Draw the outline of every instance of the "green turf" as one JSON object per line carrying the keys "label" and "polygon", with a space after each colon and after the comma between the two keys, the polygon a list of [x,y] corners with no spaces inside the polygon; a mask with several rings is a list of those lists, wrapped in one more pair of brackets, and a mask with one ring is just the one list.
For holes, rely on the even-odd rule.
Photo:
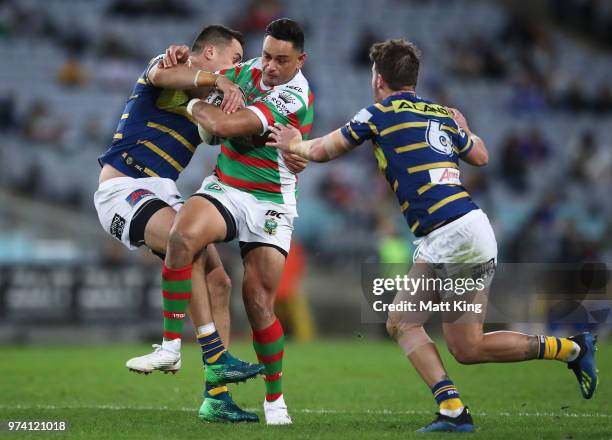
{"label": "green turf", "polygon": [[[0,430],[0,438],[6,433],[7,420],[66,420],[69,425],[68,433],[9,435],[5,438],[195,439],[328,438],[448,438],[449,434],[415,434],[415,430],[431,420],[435,409],[430,392],[418,379],[394,344],[387,342],[359,340],[319,342],[308,344],[289,344],[286,349],[284,382],[286,399],[294,421],[293,426],[269,427],[262,423],[258,425],[224,425],[203,423],[198,420],[197,411],[201,401],[203,375],[198,347],[190,345],[183,349],[183,369],[175,376],[158,373],[148,376],[129,373],[124,366],[125,359],[150,351],[148,346],[135,345],[71,347],[57,346],[0,348],[0,419],[4,425]],[[473,438],[578,439],[612,438],[612,390],[605,376],[612,366],[612,344],[599,346],[598,365],[603,377],[596,395],[589,402],[582,399],[575,379],[562,363],[551,361],[534,361],[522,364],[460,366],[442,350],[450,375],[457,385],[465,402],[472,408],[478,430]],[[236,401],[243,407],[254,409],[263,417],[261,409],[264,387],[261,378],[245,384],[230,387]],[[246,360],[255,360],[250,343],[233,345],[232,352]]]}

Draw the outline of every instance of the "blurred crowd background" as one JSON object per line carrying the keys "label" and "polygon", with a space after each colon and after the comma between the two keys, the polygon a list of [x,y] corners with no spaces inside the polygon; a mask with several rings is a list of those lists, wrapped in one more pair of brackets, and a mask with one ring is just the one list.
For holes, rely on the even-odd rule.
{"label": "blurred crowd background", "polygon": [[[418,95],[461,109],[473,130],[485,140],[490,151],[490,165],[481,169],[462,167],[464,184],[492,221],[497,236],[501,262],[553,262],[612,261],[612,137],[612,2],[593,0],[533,0],[529,2],[496,0],[309,0],[96,0],[0,0],[0,202],[0,262],[4,267],[115,267],[90,273],[89,290],[93,311],[124,302],[125,278],[115,276],[119,270],[143,270],[139,289],[150,289],[150,300],[133,299],[133,321],[150,320],[157,330],[157,260],[144,251],[129,252],[102,231],[91,200],[98,184],[97,156],[107,149],[131,88],[149,60],[171,44],[188,44],[205,24],[224,23],[246,33],[245,57],[259,56],[264,28],[274,18],[292,17],[305,28],[308,58],[304,70],[316,97],[313,137],[338,127],[371,102],[369,47],[373,42],[400,37],[415,41],[423,53]],[[311,164],[300,177],[299,212],[295,237],[300,245],[299,268],[303,276],[289,282],[288,290],[303,292],[321,331],[348,333],[359,327],[360,264],[370,261],[402,262],[410,259],[413,238],[400,215],[394,195],[378,172],[370,144],[331,164]],[[63,305],[77,324],[112,322],[114,314],[94,313],[90,322],[74,311],[75,292],[62,296],[57,278],[25,271],[19,280],[6,270],[0,278],[0,313],[19,321],[41,315],[39,322],[59,325],[66,315],[49,313],[49,307]],[[178,184],[188,196],[212,169],[218,149],[203,145]],[[239,292],[241,263],[235,246],[223,246],[223,257]],[[235,296],[237,326],[244,321],[239,295]],[[15,336],[14,329],[0,331],[3,340]],[[130,335],[142,336],[141,324]],[[150,313],[141,313],[142,304],[150,306]]]}

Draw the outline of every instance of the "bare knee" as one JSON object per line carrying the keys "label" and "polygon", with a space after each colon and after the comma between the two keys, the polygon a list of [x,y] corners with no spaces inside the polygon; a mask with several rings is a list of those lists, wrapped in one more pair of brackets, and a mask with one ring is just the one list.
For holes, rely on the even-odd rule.
{"label": "bare knee", "polygon": [[482,362],[482,357],[478,345],[473,345],[469,343],[461,342],[454,342],[448,344],[448,348],[450,352],[457,361],[458,362],[465,365],[476,364]]}
{"label": "bare knee", "polygon": [[395,339],[397,339],[397,338],[399,331],[399,327],[398,322],[394,319],[392,317],[390,313],[386,322],[386,330],[389,336]]}
{"label": "bare knee", "polygon": [[[185,264],[191,263],[198,252],[197,240],[197,236],[189,231],[173,228],[170,232],[168,244],[168,256],[175,260],[179,260]],[[188,259],[190,261],[184,262]]]}

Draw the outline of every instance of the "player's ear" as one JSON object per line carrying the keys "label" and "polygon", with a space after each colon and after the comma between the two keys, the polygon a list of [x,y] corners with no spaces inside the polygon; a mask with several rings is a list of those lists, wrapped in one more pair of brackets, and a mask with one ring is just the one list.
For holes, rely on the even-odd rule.
{"label": "player's ear", "polygon": [[216,52],[216,49],[214,45],[210,44],[204,47],[202,51],[203,54],[206,59],[209,60],[213,59],[214,56]]}
{"label": "player's ear", "polygon": [[298,68],[301,69],[306,61],[307,55],[304,51],[303,53],[298,56]]}
{"label": "player's ear", "polygon": [[380,74],[378,73],[376,73],[375,82],[376,89],[383,89],[386,84],[384,80]]}

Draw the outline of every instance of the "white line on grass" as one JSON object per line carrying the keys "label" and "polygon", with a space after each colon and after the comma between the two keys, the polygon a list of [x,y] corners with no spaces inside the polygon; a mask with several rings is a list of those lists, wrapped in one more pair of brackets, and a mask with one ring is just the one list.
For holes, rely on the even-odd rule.
{"label": "white line on grass", "polygon": [[[183,407],[155,406],[133,406],[111,405],[69,405],[65,406],[45,405],[0,405],[0,409],[7,410],[13,409],[16,410],[74,410],[83,409],[87,410],[138,411],[163,411],[196,412],[197,408]],[[289,410],[293,412],[307,414],[326,414],[349,415],[430,415],[432,411],[418,410],[390,410],[386,409],[372,410],[346,410],[302,408]],[[590,418],[612,418],[612,414],[600,413],[545,412],[521,412],[516,413],[508,412],[500,412],[494,413],[478,412],[473,414],[479,416],[528,417],[555,417]],[[248,411],[255,411],[258,409],[252,408],[247,408]]]}

